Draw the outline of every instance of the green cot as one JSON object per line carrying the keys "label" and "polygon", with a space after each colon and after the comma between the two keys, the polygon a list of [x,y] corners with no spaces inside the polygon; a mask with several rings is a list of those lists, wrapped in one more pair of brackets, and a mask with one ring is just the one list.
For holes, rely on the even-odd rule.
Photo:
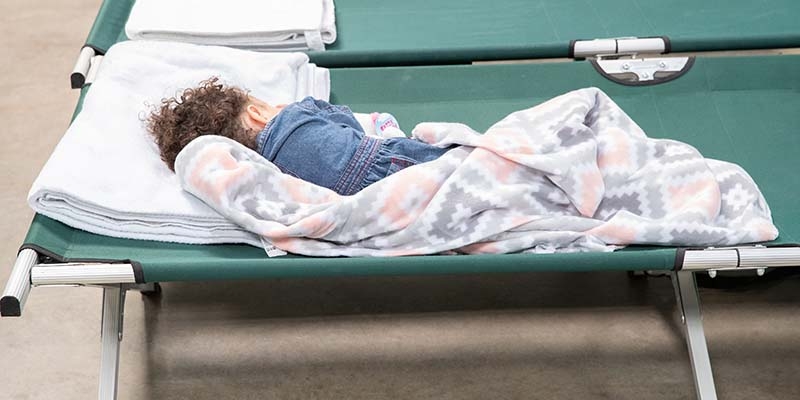
{"label": "green cot", "polygon": [[[126,290],[156,291],[158,282],[337,276],[501,273],[528,271],[666,271],[672,275],[684,323],[698,399],[717,398],[702,325],[695,276],[699,272],[800,266],[800,210],[795,203],[800,194],[797,155],[800,151],[800,55],[695,55],[668,77],[633,80],[608,70],[630,55],[619,47],[642,43],[626,37],[651,37],[646,46],[655,45],[656,53],[759,49],[800,47],[800,3],[789,0],[764,0],[776,12],[753,18],[764,5],[742,0],[729,1],[698,13],[696,1],[680,0],[663,2],[611,1],[541,1],[509,0],[502,8],[483,1],[424,1],[391,2],[377,8],[367,0],[336,0],[338,41],[323,52],[310,53],[313,62],[331,68],[331,101],[358,109],[390,110],[408,126],[426,120],[461,121],[480,131],[509,113],[574,89],[595,85],[610,95],[651,136],[680,140],[696,146],[705,156],[739,163],[752,175],[768,200],[781,235],[776,241],[743,247],[710,249],[632,246],[613,253],[526,254],[384,258],[315,258],[296,256],[268,258],[263,250],[245,245],[191,245],[111,238],[78,230],[41,215],[35,215],[0,304],[2,316],[20,316],[31,287],[61,284],[98,285],[104,287],[103,340],[99,399],[116,399],[121,318]],[[133,0],[106,0],[100,9],[71,81],[83,91],[75,112],[92,85],[86,83],[89,60],[125,38],[123,28]],[[472,63],[474,61],[563,58],[563,62]],[[388,29],[374,24],[383,18],[393,19]],[[648,64],[653,55],[634,49]],[[613,49],[593,54],[592,48],[606,49],[609,44]],[[596,42],[593,38],[623,38]]]}

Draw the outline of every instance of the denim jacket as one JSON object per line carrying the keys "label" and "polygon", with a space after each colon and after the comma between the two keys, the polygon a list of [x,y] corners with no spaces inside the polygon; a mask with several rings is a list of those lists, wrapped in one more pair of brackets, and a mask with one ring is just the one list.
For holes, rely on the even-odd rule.
{"label": "denim jacket", "polygon": [[307,96],[302,101],[288,105],[266,125],[256,138],[256,150],[283,172],[304,180],[330,189],[342,195],[351,195],[381,179],[408,166],[436,159],[448,150],[407,138],[380,139],[367,136],[348,107],[336,105]]}

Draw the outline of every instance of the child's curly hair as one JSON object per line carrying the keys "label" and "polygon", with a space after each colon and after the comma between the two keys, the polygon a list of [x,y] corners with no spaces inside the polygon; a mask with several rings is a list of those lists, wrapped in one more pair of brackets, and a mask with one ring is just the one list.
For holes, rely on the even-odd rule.
{"label": "child's curly hair", "polygon": [[255,146],[253,139],[255,132],[243,125],[240,118],[249,100],[246,91],[234,86],[227,86],[219,82],[219,77],[212,77],[201,82],[198,87],[186,89],[179,95],[173,98],[164,98],[161,102],[146,119],[147,129],[153,136],[159,148],[162,160],[174,171],[174,164],[178,153],[192,140],[201,135],[221,135],[237,141],[251,148]]}

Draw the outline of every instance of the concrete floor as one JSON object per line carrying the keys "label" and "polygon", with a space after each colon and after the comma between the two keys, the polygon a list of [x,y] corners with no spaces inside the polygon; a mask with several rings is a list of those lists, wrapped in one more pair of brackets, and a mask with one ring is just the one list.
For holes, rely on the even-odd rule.
{"label": "concrete floor", "polygon": [[[160,299],[144,299],[135,292],[128,295],[120,370],[120,399],[393,399],[400,398],[475,399],[556,399],[591,398],[614,399],[689,399],[695,394],[680,324],[676,322],[672,286],[667,278],[629,280],[624,273],[541,273],[458,277],[411,277],[178,284],[166,284]],[[6,0],[0,2],[0,62],[1,180],[0,282],[3,286],[32,214],[25,202],[27,190],[67,126],[78,95],[68,88],[68,75],[101,1],[91,0],[34,2]],[[764,279],[733,289],[703,289],[705,324],[720,399],[800,399],[800,278],[791,275]],[[92,288],[42,288],[33,290],[22,317],[0,319],[0,399],[84,399],[96,396],[99,361],[100,290]]]}

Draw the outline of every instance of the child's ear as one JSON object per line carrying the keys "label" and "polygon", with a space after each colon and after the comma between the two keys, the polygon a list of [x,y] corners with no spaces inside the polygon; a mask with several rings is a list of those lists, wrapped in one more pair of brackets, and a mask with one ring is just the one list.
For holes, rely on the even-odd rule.
{"label": "child's ear", "polygon": [[259,107],[253,104],[249,104],[246,108],[246,113],[248,120],[257,126],[265,126],[268,121],[266,116]]}

